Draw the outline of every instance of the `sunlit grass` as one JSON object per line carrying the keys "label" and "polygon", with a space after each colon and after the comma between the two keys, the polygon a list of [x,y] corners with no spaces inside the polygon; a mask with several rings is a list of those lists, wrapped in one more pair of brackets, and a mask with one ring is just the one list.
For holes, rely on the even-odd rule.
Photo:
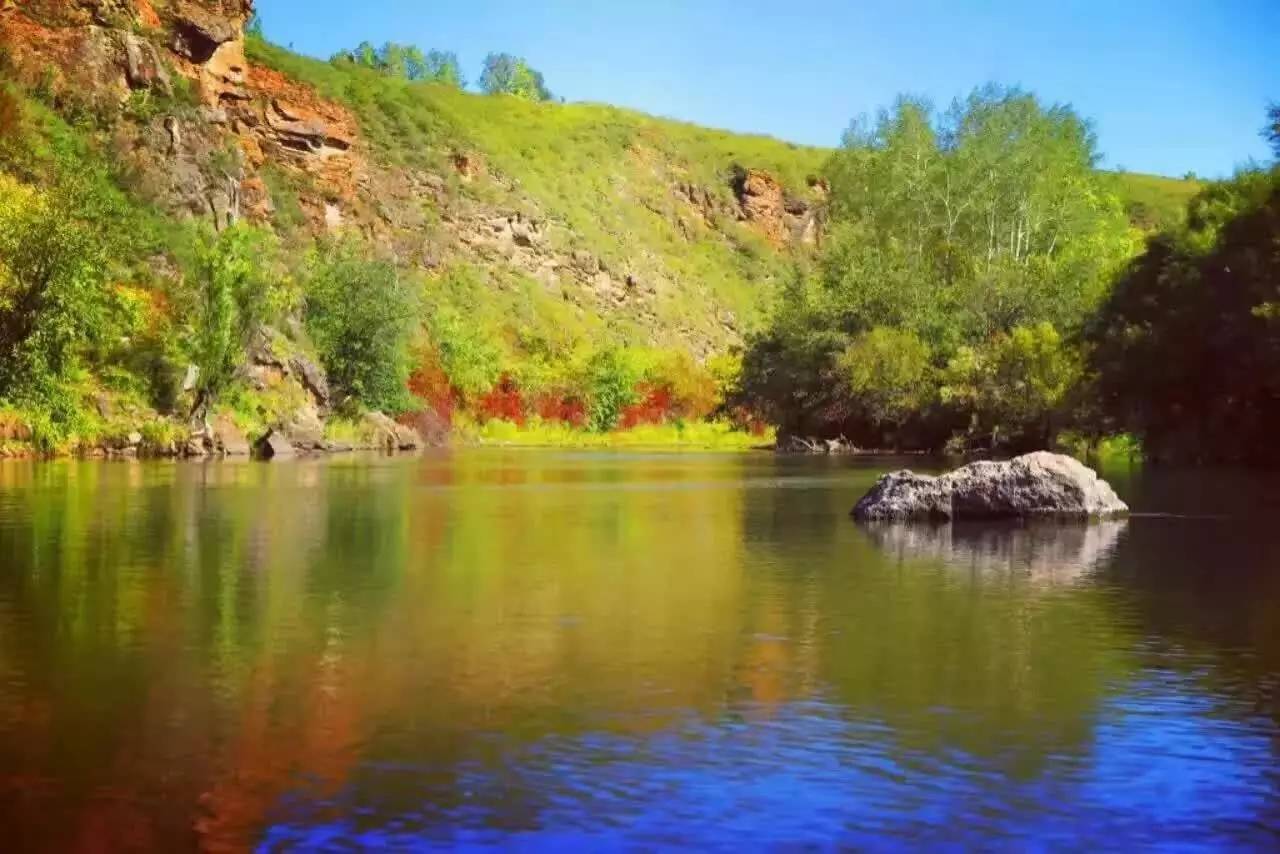
{"label": "sunlit grass", "polygon": [[760,435],[736,429],[726,422],[716,421],[642,425],[630,429],[600,433],[591,432],[562,423],[533,421],[523,426],[508,421],[492,420],[482,424],[458,425],[457,434],[464,440],[480,444],[537,447],[600,448],[672,448],[706,450],[743,451],[770,445],[776,439],[772,430]]}

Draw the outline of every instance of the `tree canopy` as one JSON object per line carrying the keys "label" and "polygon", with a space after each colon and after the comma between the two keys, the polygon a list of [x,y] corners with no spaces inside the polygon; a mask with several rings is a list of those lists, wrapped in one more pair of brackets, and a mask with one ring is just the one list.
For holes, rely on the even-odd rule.
{"label": "tree canopy", "polygon": [[546,86],[542,74],[530,66],[523,58],[504,53],[491,53],[486,57],[479,83],[481,90],[488,94],[507,94],[531,100],[540,101],[552,100],[553,96]]}
{"label": "tree canopy", "polygon": [[1127,270],[1087,331],[1095,392],[1104,421],[1099,430],[1128,430],[1140,435],[1149,454],[1175,460],[1280,461],[1275,436],[1280,427],[1280,253],[1280,170],[1250,170],[1206,190],[1192,202],[1187,226],[1157,235]]}
{"label": "tree canopy", "polygon": [[430,81],[462,88],[466,85],[456,54],[437,50],[423,51],[416,46],[387,42],[380,48],[375,48],[370,42],[363,42],[354,49],[340,51],[332,57],[332,62],[352,64],[373,69],[393,77],[414,81]]}
{"label": "tree canopy", "polygon": [[[778,416],[785,430],[847,434],[865,441],[936,446],[954,434],[979,443],[1013,446],[1042,440],[1046,411],[1065,401],[1058,381],[1029,375],[1040,369],[1060,375],[1074,359],[1061,351],[1105,296],[1111,280],[1135,247],[1123,208],[1096,171],[1096,144],[1089,126],[1068,106],[1046,105],[1022,90],[987,86],[939,112],[921,98],[903,97],[873,120],[855,120],[828,166],[830,233],[814,274],[787,288],[770,327],[753,341],[744,366],[744,402]],[[1015,411],[1005,402],[1018,395],[1039,403],[1040,412]],[[989,429],[1001,412],[1013,419],[1003,432]],[[969,391],[943,394],[947,380]]]}

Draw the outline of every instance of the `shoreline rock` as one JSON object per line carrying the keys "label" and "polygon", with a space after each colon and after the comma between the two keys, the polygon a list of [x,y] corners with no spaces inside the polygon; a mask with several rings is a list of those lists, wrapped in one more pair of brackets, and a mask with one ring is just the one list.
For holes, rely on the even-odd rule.
{"label": "shoreline rock", "polygon": [[978,461],[936,478],[904,470],[884,475],[855,506],[851,514],[859,521],[931,521],[1048,518],[1079,520],[1113,518],[1127,515],[1130,509],[1094,471],[1073,458],[1048,452],[1037,452],[1001,462]]}

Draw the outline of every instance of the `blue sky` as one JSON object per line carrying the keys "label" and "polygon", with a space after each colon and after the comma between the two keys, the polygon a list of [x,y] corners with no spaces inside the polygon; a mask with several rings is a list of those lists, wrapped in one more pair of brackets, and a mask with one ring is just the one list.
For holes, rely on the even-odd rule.
{"label": "blue sky", "polygon": [[1258,134],[1267,100],[1280,100],[1280,0],[1020,0],[1016,2],[863,2],[759,0],[471,0],[257,0],[269,39],[321,57],[366,39],[378,44],[390,40],[455,51],[472,80],[490,50],[521,54],[545,74],[550,89],[571,101],[602,101],[718,127],[765,133],[801,143],[834,146],[852,117],[887,104],[900,92],[922,93],[941,105],[985,81],[1022,85],[1050,101],[1068,102],[1095,124],[1107,166],[1162,174],[1222,176],[1249,158],[1267,159],[1269,150]]}

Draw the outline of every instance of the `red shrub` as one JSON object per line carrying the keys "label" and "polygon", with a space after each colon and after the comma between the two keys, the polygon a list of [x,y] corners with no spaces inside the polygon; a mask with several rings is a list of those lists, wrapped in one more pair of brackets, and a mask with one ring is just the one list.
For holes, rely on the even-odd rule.
{"label": "red shrub", "polygon": [[523,398],[514,380],[507,374],[503,374],[497,385],[476,402],[476,411],[483,420],[499,419],[512,422],[523,426],[526,418]]}
{"label": "red shrub", "polygon": [[543,421],[564,423],[581,429],[586,424],[586,408],[584,403],[576,397],[559,395],[554,393],[545,393],[540,395],[535,399],[533,409]]}
{"label": "red shrub", "polygon": [[648,384],[641,384],[637,389],[641,398],[639,402],[623,409],[619,422],[620,429],[629,429],[642,424],[662,424],[674,414],[674,399],[670,387],[666,385],[655,386]]}
{"label": "red shrub", "polygon": [[457,397],[448,377],[434,352],[428,351],[423,354],[419,365],[412,373],[409,379],[408,386],[411,393],[420,399],[447,424],[451,425]]}

